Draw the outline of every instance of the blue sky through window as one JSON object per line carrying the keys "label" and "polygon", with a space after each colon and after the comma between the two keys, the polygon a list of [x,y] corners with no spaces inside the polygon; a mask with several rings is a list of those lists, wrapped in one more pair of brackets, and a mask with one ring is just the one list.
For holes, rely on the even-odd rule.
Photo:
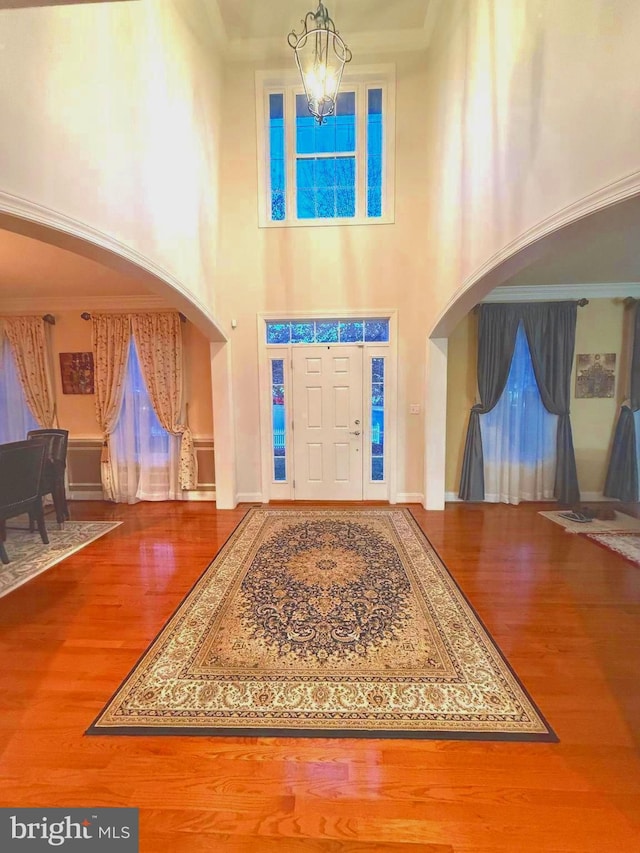
{"label": "blue sky through window", "polygon": [[380,217],[382,213],[382,162],[383,140],[382,111],[382,89],[370,89],[367,94],[368,98],[367,111],[367,217]]}
{"label": "blue sky through window", "polygon": [[286,190],[284,106],[284,95],[279,93],[269,95],[269,124],[271,207],[271,218],[275,221],[284,220],[286,215],[286,203],[285,196]]}
{"label": "blue sky through window", "polygon": [[306,97],[302,95],[296,95],[296,181],[297,193],[296,206],[298,219],[333,218],[355,218],[356,208],[356,92],[342,92],[338,97],[335,115],[329,116],[321,125],[309,114]]}

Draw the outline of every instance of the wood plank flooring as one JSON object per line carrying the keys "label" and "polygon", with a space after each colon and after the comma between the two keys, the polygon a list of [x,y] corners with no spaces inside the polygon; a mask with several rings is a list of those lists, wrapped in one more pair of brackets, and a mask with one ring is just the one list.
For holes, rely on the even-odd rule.
{"label": "wood plank flooring", "polygon": [[413,513],[561,740],[559,744],[463,742],[452,741],[165,737],[85,737],[87,728],[248,509],[218,511],[209,503],[115,505],[79,502],[71,505],[73,519],[123,519],[123,525],[0,601],[0,806],[136,806],[140,808],[141,850],[145,853],[238,853],[369,853],[525,853],[622,853],[640,850],[640,568],[537,515],[540,505],[451,505],[443,512],[427,512],[414,504]]}

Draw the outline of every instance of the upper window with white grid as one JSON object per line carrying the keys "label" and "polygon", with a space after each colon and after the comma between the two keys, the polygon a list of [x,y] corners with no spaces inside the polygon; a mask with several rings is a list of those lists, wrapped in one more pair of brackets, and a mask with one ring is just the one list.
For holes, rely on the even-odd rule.
{"label": "upper window with white grid", "polygon": [[297,85],[274,86],[270,80],[258,75],[259,112],[258,118],[260,226],[273,226],[373,223],[393,221],[393,74],[388,68],[384,74],[364,74],[359,78],[343,79],[335,114],[327,117],[321,125],[309,114],[305,95]]}

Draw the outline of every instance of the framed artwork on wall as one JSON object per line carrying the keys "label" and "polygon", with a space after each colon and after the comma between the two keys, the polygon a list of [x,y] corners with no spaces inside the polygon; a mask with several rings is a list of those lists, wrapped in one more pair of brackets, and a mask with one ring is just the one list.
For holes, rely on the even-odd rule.
{"label": "framed artwork on wall", "polygon": [[59,353],[62,384],[63,394],[94,394],[94,364],[92,352],[76,352],[72,353]]}
{"label": "framed artwork on wall", "polygon": [[576,360],[576,375],[575,398],[613,398],[615,389],[616,353],[605,353],[603,354],[578,354]]}

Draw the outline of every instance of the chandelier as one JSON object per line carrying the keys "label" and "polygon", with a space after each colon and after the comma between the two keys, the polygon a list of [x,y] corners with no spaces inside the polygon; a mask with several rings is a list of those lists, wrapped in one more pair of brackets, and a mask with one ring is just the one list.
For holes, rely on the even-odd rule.
{"label": "chandelier", "polygon": [[317,10],[308,12],[302,22],[304,29],[298,36],[294,30],[287,37],[290,47],[294,50],[296,61],[302,80],[307,100],[309,111],[321,125],[326,117],[334,113],[344,65],[351,60],[352,54],[337,31],[335,25],[323,3],[319,1]]}

